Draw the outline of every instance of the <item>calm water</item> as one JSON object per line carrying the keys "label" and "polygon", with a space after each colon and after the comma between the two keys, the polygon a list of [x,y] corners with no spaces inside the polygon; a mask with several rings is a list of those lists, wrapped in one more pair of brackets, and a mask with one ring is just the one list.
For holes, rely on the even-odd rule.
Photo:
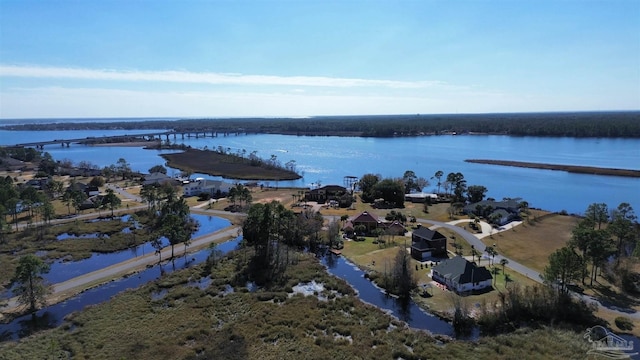
{"label": "calm water", "polygon": [[[63,282],[76,277],[143,255],[156,252],[154,247],[149,243],[144,243],[134,248],[110,253],[93,253],[91,257],[82,260],[72,261],[57,260],[50,264],[50,271],[42,276],[49,282],[53,284]],[[225,228],[231,225],[229,221],[223,218],[197,214],[190,215],[200,224],[198,229],[191,238],[196,238]],[[9,290],[0,293],[0,299],[12,297],[13,293]],[[169,242],[166,238],[162,238],[164,247],[169,246]],[[176,246],[179,247],[183,246],[181,243]],[[73,241],[73,239],[67,239],[66,241]]]}
{"label": "calm water", "polygon": [[[86,306],[100,303],[108,300],[113,296],[127,289],[135,288],[160,277],[162,272],[168,273],[174,270],[173,265],[169,263],[164,265],[160,268],[155,266],[130,277],[125,278],[91,289],[61,303],[37,311],[35,321],[31,315],[22,316],[7,324],[0,324],[0,341],[15,340],[41,330],[53,328],[61,325],[65,316]],[[322,260],[330,273],[347,281],[357,292],[361,299],[390,313],[414,328],[428,330],[433,333],[454,336],[454,332],[451,324],[425,312],[412,302],[407,306],[402,306],[396,299],[386,296],[368,280],[363,277],[363,272],[342,258],[329,255]],[[207,249],[189,255],[188,262],[183,258],[176,259],[175,269],[181,269],[204,261],[209,253]],[[236,248],[241,239],[237,239],[220,244],[215,248],[224,254]],[[202,284],[190,284],[201,286]]]}
{"label": "calm water", "polygon": [[[640,179],[577,174],[555,171],[465,163],[464,159],[479,158],[635,169],[640,169],[640,139],[594,139],[488,136],[436,136],[401,138],[317,137],[257,134],[195,139],[178,137],[177,141],[198,148],[216,148],[220,146],[233,152],[256,152],[261,158],[270,158],[273,154],[283,163],[293,160],[304,177],[298,181],[279,181],[278,186],[309,186],[335,184],[344,185],[344,176],[355,176],[359,178],[366,173],[375,173],[387,177],[401,177],[406,170],[412,170],[419,176],[430,179],[436,171],[463,173],[468,185],[485,185],[488,189],[488,196],[500,199],[504,197],[521,197],[529,202],[531,206],[553,211],[566,210],[572,213],[582,213],[590,203],[605,202],[611,208],[628,201],[635,209],[640,209]],[[116,163],[119,158],[125,158],[136,171],[147,172],[152,166],[166,163],[158,154],[171,151],[143,150],[139,148],[72,146],[68,148],[52,145],[44,148],[57,160],[68,159],[76,162],[88,160],[101,167]],[[1,143],[15,143],[28,140],[50,140],[60,138],[72,138],[99,135],[91,131],[39,132],[9,132],[0,130]],[[435,191],[436,182],[433,178],[426,191]],[[277,182],[271,181],[264,184],[274,186]],[[176,174],[178,170],[170,170],[170,174]]]}
{"label": "calm water", "polygon": [[[382,290],[378,288],[370,281],[364,277],[364,272],[342,257],[328,253],[322,260],[325,265],[329,273],[346,281],[358,292],[358,297],[365,302],[387,311],[399,319],[405,322],[412,328],[428,330],[433,333],[451,336],[455,336],[453,328],[451,324],[431,314],[425,312],[412,301],[404,304],[399,300],[393,297],[387,296]],[[471,337],[476,338],[478,334],[477,331]]]}
{"label": "calm water", "polygon": [[[203,262],[209,254],[209,250],[205,249],[189,255],[187,258],[183,257],[176,258],[174,263],[167,263],[160,266],[154,266],[132,276],[124,278],[90,289],[60,303],[39,310],[35,315],[35,319],[30,315],[21,316],[6,324],[0,323],[0,341],[15,340],[29,335],[35,332],[56,327],[62,324],[64,317],[73,312],[78,311],[89,305],[98,304],[108,300],[113,296],[125,290],[136,288],[148,282],[158,279],[162,274],[185,268]],[[235,239],[218,245],[216,250],[226,253],[236,248],[241,240],[239,237]]]}

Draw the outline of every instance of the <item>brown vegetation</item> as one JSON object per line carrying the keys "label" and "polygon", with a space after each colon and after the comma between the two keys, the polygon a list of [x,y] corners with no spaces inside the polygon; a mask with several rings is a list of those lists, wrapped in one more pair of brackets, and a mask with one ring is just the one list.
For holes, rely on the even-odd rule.
{"label": "brown vegetation", "polygon": [[530,217],[531,221],[526,220],[519,226],[515,227],[511,230],[504,231],[482,239],[486,246],[496,245],[497,252],[519,262],[541,273],[548,262],[549,255],[556,250],[564,246],[571,238],[571,231],[579,220],[574,217],[532,210]]}
{"label": "brown vegetation", "polygon": [[268,166],[263,163],[256,165],[251,163],[251,161],[232,155],[223,154],[211,151],[192,149],[188,149],[182,153],[164,154],[160,155],[168,161],[168,166],[177,168],[183,171],[202,173],[227,178],[247,180],[296,180],[302,176],[294,172],[273,166]]}
{"label": "brown vegetation", "polygon": [[468,159],[464,161],[466,162],[484,164],[508,166],[529,168],[553,170],[558,170],[573,173],[577,173],[595,175],[624,176],[625,177],[640,177],[640,170],[625,169],[607,168],[585,166],[565,165],[553,164],[537,163],[514,161],[497,160],[477,159]]}

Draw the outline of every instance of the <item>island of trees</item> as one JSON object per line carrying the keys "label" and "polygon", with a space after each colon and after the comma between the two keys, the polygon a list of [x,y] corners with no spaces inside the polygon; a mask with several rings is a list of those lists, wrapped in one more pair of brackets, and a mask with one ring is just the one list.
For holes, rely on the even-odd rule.
{"label": "island of trees", "polygon": [[271,155],[270,159],[265,160],[258,157],[255,151],[248,154],[241,152],[237,154],[233,154],[228,150],[221,147],[215,151],[194,149],[190,148],[183,152],[170,154],[162,154],[161,156],[167,160],[169,166],[191,173],[201,173],[228,178],[246,180],[295,180],[301,178],[301,175],[296,172],[295,160],[289,161],[283,165],[278,159],[276,155]]}

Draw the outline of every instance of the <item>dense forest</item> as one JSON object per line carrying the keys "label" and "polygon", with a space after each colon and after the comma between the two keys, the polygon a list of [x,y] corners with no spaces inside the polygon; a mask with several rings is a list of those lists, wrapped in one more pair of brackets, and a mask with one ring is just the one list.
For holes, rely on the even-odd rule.
{"label": "dense forest", "polygon": [[27,124],[6,126],[1,129],[7,130],[70,130],[93,129],[163,129],[179,131],[203,131],[265,133],[300,135],[323,135],[381,137],[430,135],[445,134],[500,134],[518,136],[614,137],[640,138],[640,111],[620,112],[583,112],[537,113],[469,114],[423,115],[325,116],[302,118],[213,118],[147,121],[99,122],[99,119],[92,122],[64,122],[45,124]]}

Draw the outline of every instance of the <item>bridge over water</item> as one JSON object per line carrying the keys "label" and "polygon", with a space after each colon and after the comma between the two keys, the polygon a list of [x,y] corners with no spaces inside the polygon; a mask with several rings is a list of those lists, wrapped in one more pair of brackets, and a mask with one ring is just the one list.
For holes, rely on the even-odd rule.
{"label": "bridge over water", "polygon": [[[61,144],[59,145],[68,147],[72,144],[82,144],[107,143],[111,140],[118,140],[116,139],[126,140],[141,139],[149,141],[156,139],[162,140],[163,136],[168,141],[172,135],[175,140],[179,135],[183,140],[185,137],[217,137],[220,132],[218,131],[206,130],[178,131],[171,130],[162,132],[137,134],[129,134],[106,136],[101,136],[70,139],[56,139],[49,141],[30,142],[15,144],[14,147],[35,147],[41,149],[46,145]],[[222,132],[227,136],[228,132]]]}

